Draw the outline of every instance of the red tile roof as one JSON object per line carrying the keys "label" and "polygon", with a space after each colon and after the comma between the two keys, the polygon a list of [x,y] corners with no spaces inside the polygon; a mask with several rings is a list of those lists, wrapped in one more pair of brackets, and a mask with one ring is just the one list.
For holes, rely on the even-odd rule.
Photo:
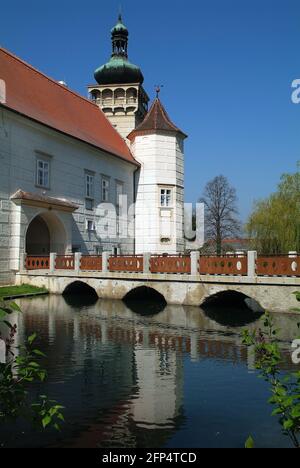
{"label": "red tile roof", "polygon": [[0,85],[2,79],[5,83],[6,93],[5,100],[1,99],[0,106],[4,106],[49,127],[82,141],[132,163],[137,164],[126,143],[110,123],[98,106],[38,71],[4,49],[0,47]]}
{"label": "red tile roof", "polygon": [[136,136],[141,135],[154,133],[159,131],[177,133],[181,134],[185,139],[187,136],[180,129],[173,124],[159,98],[156,98],[153,103],[148,113],[142,123],[135,129],[129,134],[128,139],[133,140]]}

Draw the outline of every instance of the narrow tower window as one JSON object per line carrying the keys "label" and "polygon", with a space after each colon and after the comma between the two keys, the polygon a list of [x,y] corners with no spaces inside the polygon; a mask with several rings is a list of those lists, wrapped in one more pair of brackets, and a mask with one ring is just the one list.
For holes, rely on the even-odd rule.
{"label": "narrow tower window", "polygon": [[160,200],[161,198],[161,207],[167,207],[171,206],[172,202],[172,190],[170,189],[161,189],[160,194],[161,192]]}

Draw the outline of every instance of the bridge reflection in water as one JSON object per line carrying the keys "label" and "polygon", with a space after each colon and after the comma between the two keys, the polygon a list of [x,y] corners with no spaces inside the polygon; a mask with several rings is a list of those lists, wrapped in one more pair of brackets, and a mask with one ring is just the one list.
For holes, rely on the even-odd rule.
{"label": "bridge reflection in water", "polygon": [[[215,312],[212,319],[199,308],[167,305],[163,311],[156,315],[140,315],[130,310],[122,301],[102,300],[86,306],[68,303],[62,296],[51,295],[32,299],[25,299],[18,301],[24,313],[11,319],[18,320],[18,344],[24,343],[24,337],[36,331],[40,337],[38,345],[47,355],[48,382],[44,385],[43,390],[66,406],[66,423],[61,434],[32,434],[28,428],[23,435],[17,435],[13,428],[6,431],[5,439],[8,446],[121,447],[146,447],[181,446],[190,442],[181,439],[176,446],[176,433],[184,430],[190,433],[189,420],[185,395],[187,386],[195,386],[196,382],[187,380],[187,368],[210,362],[218,363],[227,362],[230,366],[241,367],[245,373],[253,368],[253,357],[241,343],[240,334],[242,327],[227,327]],[[298,316],[276,315],[277,325],[283,329],[283,346],[286,350],[285,368],[290,368],[289,345],[297,330],[296,324]],[[203,446],[212,446],[214,441],[202,441]],[[230,446],[230,440],[223,440],[224,445]],[[199,414],[199,426],[204,417]],[[258,325],[253,323],[246,327],[251,328]],[[245,439],[241,432],[241,446]],[[270,426],[275,423],[270,418]]]}

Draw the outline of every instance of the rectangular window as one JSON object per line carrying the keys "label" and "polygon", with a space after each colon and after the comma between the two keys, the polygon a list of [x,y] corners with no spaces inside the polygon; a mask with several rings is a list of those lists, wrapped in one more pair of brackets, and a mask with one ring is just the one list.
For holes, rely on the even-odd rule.
{"label": "rectangular window", "polygon": [[161,207],[170,207],[172,204],[172,190],[170,189],[161,189],[160,194],[160,199]]}
{"label": "rectangular window", "polygon": [[86,184],[86,197],[92,199],[94,198],[94,175],[87,173],[85,174]]}
{"label": "rectangular window", "polygon": [[109,193],[110,183],[108,178],[102,177],[102,183],[101,181],[102,187],[102,201],[104,202],[108,202],[109,200]]}
{"label": "rectangular window", "polygon": [[92,211],[94,208],[94,200],[92,199],[87,198],[85,201],[85,206],[86,210]]}
{"label": "rectangular window", "polygon": [[117,216],[116,233],[118,237],[121,235],[122,231],[122,220],[120,216],[121,212],[122,203],[123,187],[123,183],[121,182],[116,181],[116,214]]}
{"label": "rectangular window", "polygon": [[122,198],[120,198],[123,194],[123,183],[119,182],[116,182],[116,202],[117,214],[119,214],[120,209],[122,202]]}
{"label": "rectangular window", "polygon": [[86,230],[89,232],[94,232],[96,230],[95,227],[95,222],[92,220],[86,220]]}
{"label": "rectangular window", "polygon": [[102,255],[103,251],[103,247],[101,246],[96,246],[95,248],[95,252],[97,256],[98,256]]}
{"label": "rectangular window", "polygon": [[49,161],[46,161],[41,159],[37,159],[36,181],[36,185],[43,188],[49,188],[50,176],[50,165]]}

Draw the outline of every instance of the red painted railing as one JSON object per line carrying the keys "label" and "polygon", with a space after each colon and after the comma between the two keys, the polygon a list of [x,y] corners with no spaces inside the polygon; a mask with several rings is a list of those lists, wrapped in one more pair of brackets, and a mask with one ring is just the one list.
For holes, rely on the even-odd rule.
{"label": "red painted railing", "polygon": [[201,256],[199,263],[199,270],[200,274],[219,275],[247,275],[247,269],[248,271],[247,262],[247,256],[211,256],[207,257]]}
{"label": "red painted railing", "polygon": [[50,266],[50,257],[46,256],[27,256],[25,260],[25,268],[28,270],[48,270]]}
{"label": "red painted railing", "polygon": [[82,256],[81,259],[80,265],[80,269],[83,271],[102,271],[102,256]]}
{"label": "red painted railing", "polygon": [[256,263],[256,267],[257,275],[262,276],[291,276],[300,277],[300,256],[266,256],[264,257],[258,257]]}
{"label": "red painted railing", "polygon": [[109,258],[109,271],[116,272],[116,271],[121,272],[143,272],[143,256],[114,256]]}
{"label": "red painted railing", "polygon": [[152,256],[150,260],[150,269],[151,273],[170,273],[177,274],[175,273],[187,274],[191,274],[191,258],[188,256]]}
{"label": "red painted railing", "polygon": [[[226,256],[201,256],[199,262],[199,273],[203,275],[240,275],[244,276],[248,274],[247,255],[228,255]],[[256,261],[256,272],[258,276],[271,276],[300,277],[300,255],[283,255],[281,256],[266,256],[258,257]],[[191,274],[191,260],[190,256],[164,255],[153,255],[150,259],[150,273],[167,274]],[[144,272],[144,261],[142,255],[134,255],[132,256],[110,256],[108,264],[108,271],[113,272]],[[25,261],[25,268],[28,270],[50,270],[50,256],[33,256],[27,255]],[[103,268],[102,256],[82,256],[80,263],[80,271],[97,271],[101,272]],[[75,260],[74,255],[58,255],[55,260],[55,270],[74,270],[75,266]]]}
{"label": "red painted railing", "polygon": [[65,256],[57,256],[55,262],[55,269],[60,270],[74,270],[75,266],[74,257],[74,255],[67,255]]}

